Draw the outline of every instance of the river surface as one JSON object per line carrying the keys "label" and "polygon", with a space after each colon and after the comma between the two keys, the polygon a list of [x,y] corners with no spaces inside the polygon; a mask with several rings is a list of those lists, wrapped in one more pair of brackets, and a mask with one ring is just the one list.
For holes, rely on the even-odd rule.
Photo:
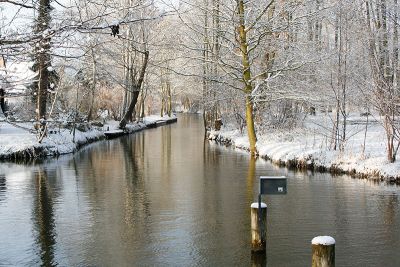
{"label": "river surface", "polygon": [[258,177],[262,175],[286,175],[288,179],[288,194],[284,196],[267,196],[262,198],[268,203],[268,239],[267,266],[311,266],[311,238],[320,235],[332,235],[336,240],[336,266],[400,266],[400,187],[342,176],[334,177],[328,174],[295,172],[275,166],[263,160],[253,160],[245,153],[203,141],[202,118],[195,115],[180,115],[178,123],[144,131],[127,137],[95,143],[74,154],[33,164],[0,163],[0,266],[234,266],[250,266],[255,260],[251,258],[250,243],[250,204],[257,199]]}

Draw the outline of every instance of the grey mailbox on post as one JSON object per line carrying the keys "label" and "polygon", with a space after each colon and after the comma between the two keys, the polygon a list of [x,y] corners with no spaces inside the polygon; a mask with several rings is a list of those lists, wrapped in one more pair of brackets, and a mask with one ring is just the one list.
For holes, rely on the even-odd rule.
{"label": "grey mailbox on post", "polygon": [[[264,208],[262,205],[261,200],[261,196],[266,194],[271,195],[283,195],[287,194],[287,178],[283,176],[260,176],[260,185],[258,199],[258,212],[254,212],[255,207],[252,205],[251,225],[252,229],[252,242],[253,250],[265,250],[266,246],[266,224],[267,206],[263,202]],[[265,211],[263,216],[261,211],[262,207]],[[255,235],[253,232],[259,233]],[[265,219],[261,218],[264,216]]]}
{"label": "grey mailbox on post", "polygon": [[269,195],[282,195],[287,194],[287,178],[283,176],[278,177],[268,176],[260,176],[260,195],[268,194]]}

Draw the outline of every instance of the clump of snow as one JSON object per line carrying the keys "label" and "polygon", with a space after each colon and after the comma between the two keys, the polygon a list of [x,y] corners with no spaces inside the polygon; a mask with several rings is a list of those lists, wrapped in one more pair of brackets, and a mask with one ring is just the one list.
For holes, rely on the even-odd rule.
{"label": "clump of snow", "polygon": [[314,245],[323,245],[328,246],[335,245],[335,239],[333,237],[329,236],[318,236],[314,238],[313,238],[311,242],[313,246]]}
{"label": "clump of snow", "polygon": [[150,116],[146,116],[143,120],[143,121],[145,124],[149,124],[154,123],[160,121],[165,121],[167,120],[176,118],[175,114],[170,117],[166,115],[167,116],[151,115]]}
{"label": "clump of snow", "polygon": [[110,24],[111,25],[119,25],[120,24],[120,20],[118,19],[113,19]]}
{"label": "clump of snow", "polygon": [[115,130],[111,130],[105,132],[109,133],[114,134],[120,133],[123,133],[125,131],[117,129]]}
{"label": "clump of snow", "polygon": [[[251,204],[251,208],[257,208],[258,210],[259,204],[260,203],[256,202]],[[267,208],[267,204],[262,202],[261,203],[261,208]]]}

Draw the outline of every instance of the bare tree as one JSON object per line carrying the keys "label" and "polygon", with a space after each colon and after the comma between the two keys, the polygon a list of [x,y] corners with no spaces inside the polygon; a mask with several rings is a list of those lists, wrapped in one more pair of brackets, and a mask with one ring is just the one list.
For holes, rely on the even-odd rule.
{"label": "bare tree", "polygon": [[51,18],[51,5],[50,7],[51,1],[49,0],[39,0],[38,15],[35,25],[35,32],[43,37],[38,42],[36,49],[36,57],[38,73],[37,105],[37,120],[42,121],[39,128],[41,137],[38,138],[40,143],[46,131],[45,123],[47,111],[46,105],[47,101],[47,94],[49,87],[49,73],[51,70],[50,46],[51,42],[51,24],[50,26]]}
{"label": "bare tree", "polygon": [[[398,15],[397,0],[392,1],[392,9],[388,11],[388,2],[385,0],[380,0],[376,2],[365,0],[365,19],[368,32],[369,50],[369,59],[372,72],[372,78],[374,86],[374,90],[372,91],[373,103],[383,119],[383,124],[386,134],[386,140],[387,158],[390,162],[394,162],[400,145],[398,116],[400,115],[398,109],[399,91],[397,90],[399,82],[398,69],[399,69],[398,38],[398,23],[396,20],[389,24],[388,14],[393,14],[396,19]],[[392,35],[392,42],[388,38]],[[391,42],[392,44],[392,50],[390,47]]]}

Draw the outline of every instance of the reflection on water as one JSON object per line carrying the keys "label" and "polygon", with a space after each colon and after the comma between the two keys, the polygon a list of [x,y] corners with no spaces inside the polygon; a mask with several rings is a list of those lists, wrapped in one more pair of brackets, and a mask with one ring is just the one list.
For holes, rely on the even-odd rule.
{"label": "reflection on water", "polygon": [[266,253],[262,253],[252,252],[251,255],[251,266],[254,267],[265,267],[267,263]]}
{"label": "reflection on water", "polygon": [[6,178],[4,174],[0,174],[0,204],[2,200],[4,200],[5,193],[7,188],[6,185]]}
{"label": "reflection on water", "polygon": [[54,255],[54,247],[56,243],[55,238],[55,224],[53,210],[53,197],[52,188],[49,184],[47,176],[46,171],[40,169],[34,174],[35,184],[34,183],[36,196],[35,194],[33,209],[33,223],[37,237],[36,238],[36,242],[39,248],[39,254],[42,266],[55,266]]}
{"label": "reflection on water", "polygon": [[[246,181],[247,195],[248,203],[252,203],[253,201],[253,196],[255,192],[258,193],[258,191],[254,191],[253,188],[256,178],[256,158],[254,157],[250,157],[249,159],[247,177]],[[257,201],[259,200],[257,199],[256,199]]]}
{"label": "reflection on water", "polygon": [[[315,235],[328,234],[337,239],[337,266],[352,266],[354,262],[361,266],[400,266],[400,261],[395,250],[400,247],[400,218],[399,187],[346,177],[333,177],[327,174],[295,173],[272,165],[264,161],[250,158],[247,154],[203,141],[202,118],[187,115],[179,117],[179,123],[139,133],[126,137],[94,144],[75,154],[48,160],[40,164],[32,165],[0,164],[0,265],[91,266],[266,266],[301,266],[310,266],[310,241]],[[288,175],[288,195],[263,197],[269,206],[268,213],[268,259],[250,253],[250,203],[257,199],[259,175]]]}

